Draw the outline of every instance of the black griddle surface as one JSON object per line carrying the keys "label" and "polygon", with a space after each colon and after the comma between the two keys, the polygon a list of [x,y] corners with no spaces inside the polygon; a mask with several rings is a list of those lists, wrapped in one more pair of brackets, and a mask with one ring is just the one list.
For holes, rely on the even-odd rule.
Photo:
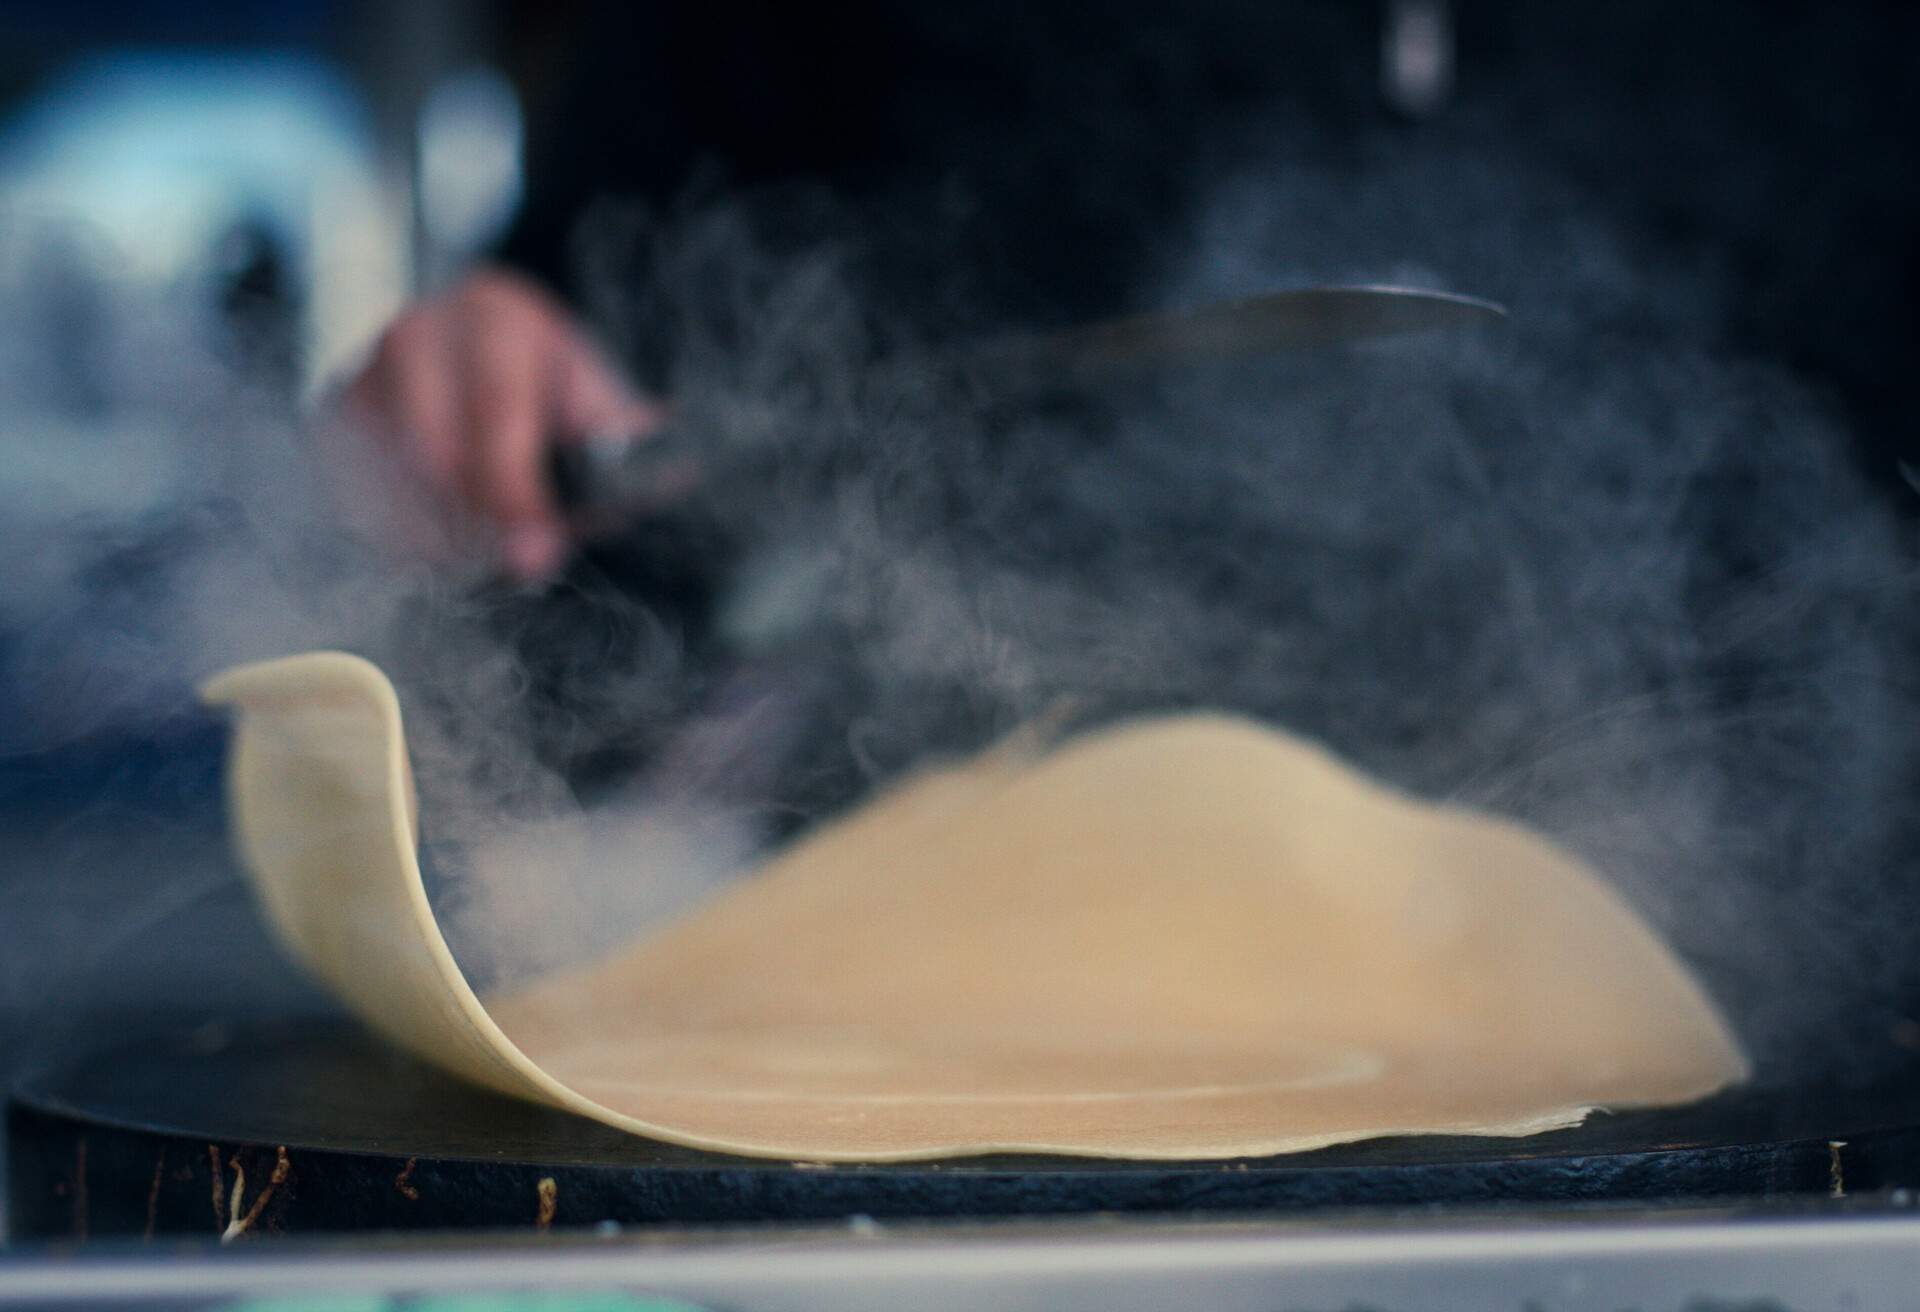
{"label": "black griddle surface", "polygon": [[1282,1157],[1169,1163],[1012,1154],[904,1164],[822,1165],[736,1157],[642,1140],[587,1120],[492,1094],[420,1064],[349,1023],[266,1024],[127,1042],[29,1078],[16,1089],[9,1119],[11,1215],[21,1235],[206,1234],[213,1228],[211,1164],[216,1153],[228,1171],[237,1152],[255,1189],[284,1147],[293,1172],[257,1226],[292,1231],[525,1226],[537,1221],[541,1180],[554,1181],[554,1224],[577,1225],[1070,1214],[1094,1212],[1262,1211],[1392,1204],[1602,1201],[1829,1194],[1836,1183],[1855,1192],[1920,1182],[1920,1126],[1910,1082],[1880,1090],[1790,1092],[1745,1088],[1687,1108],[1594,1115],[1583,1127],[1520,1139],[1417,1137],[1375,1140]]}

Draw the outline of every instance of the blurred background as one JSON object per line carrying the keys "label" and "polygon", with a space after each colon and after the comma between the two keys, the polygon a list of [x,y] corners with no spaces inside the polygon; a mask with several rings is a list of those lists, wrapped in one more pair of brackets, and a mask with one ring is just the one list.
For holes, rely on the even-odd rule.
{"label": "blurred background", "polygon": [[[736,196],[786,216],[772,249],[827,236],[868,250],[860,297],[922,331],[1054,323],[1330,277],[1428,282],[1511,302],[1519,329],[1553,345],[1535,413],[1579,421],[1591,387],[1659,444],[1772,413],[1818,446],[1777,485],[1724,481],[1715,497],[1770,508],[1790,546],[1809,501],[1832,509],[1816,527],[1872,523],[1871,564],[1812,576],[1815,600],[1910,613],[1917,456],[1911,382],[1920,354],[1919,10],[1909,4],[1712,4],[1398,0],[942,7],[292,0],[197,5],[9,0],[0,11],[0,672],[0,1078],[39,1045],[89,1032],[130,1005],[190,1012],[215,997],[227,1015],[322,1004],[273,961],[223,853],[217,791],[221,731],[188,698],[213,654],[264,655],[315,625],[233,640],[263,596],[319,590],[330,575],[217,574],[179,592],[179,551],[229,531],[206,488],[269,485],[323,402],[402,307],[488,260],[525,270],[607,330],[636,378],[658,386],[645,295],[607,307],[577,238],[599,201],[633,197],[659,214]],[[1861,917],[1911,868],[1911,758],[1886,749],[1846,795],[1873,814],[1875,872],[1842,898]],[[1825,917],[1809,973],[1849,960],[1879,1001],[1861,1027],[1913,1047],[1911,942],[1876,939],[1865,962]],[[1872,661],[1823,668],[1825,697],[1869,665],[1886,696],[1846,706],[1884,740],[1910,741],[1913,678],[1876,620]],[[153,636],[171,613],[199,625],[191,660]],[[1794,593],[1767,622],[1826,623]],[[1853,754],[1816,734],[1805,774]],[[1381,524],[1427,521],[1404,497]],[[832,203],[794,200],[798,179]]]}
{"label": "blurred background", "polygon": [[[1549,15],[1502,3],[1334,0],[1261,7],[1214,0],[1176,18],[1145,4],[1088,24],[1064,9],[938,21],[914,6],[855,5],[784,18],[778,6],[738,3],[692,14],[681,7],[424,3],[239,3],[193,9],[123,0],[86,9],[21,0],[6,6],[0,81],[8,276],[141,289],[189,287],[243,329],[236,336],[307,388],[350,364],[402,303],[499,250],[564,284],[558,235],[597,195],[681,196],[692,186],[811,174],[857,193],[901,134],[916,131],[925,175],[985,177],[954,143],[980,143],[947,121],[999,100],[998,116],[1059,147],[1024,147],[1025,162],[1092,155],[1068,180],[1097,188],[1129,227],[1181,224],[1253,132],[1272,132],[1359,173],[1358,152],[1427,136],[1436,156],[1467,138],[1490,160],[1550,161],[1597,214],[1621,217],[1657,251],[1707,247],[1744,290],[1721,332],[1792,360],[1833,388],[1873,443],[1898,445],[1903,394],[1886,362],[1911,357],[1915,185],[1904,165],[1912,142],[1914,18],[1903,6],[1759,4],[1731,23],[1702,6],[1570,4]],[[900,94],[903,51],[948,82]],[[1138,285],[1117,277],[1086,300],[1120,302]],[[795,146],[785,139],[831,129],[858,140]]]}
{"label": "blurred background", "polygon": [[5,16],[6,206],[10,229],[32,224],[74,276],[150,287],[199,282],[208,301],[252,323],[249,340],[265,335],[296,382],[309,382],[359,351],[414,287],[441,279],[501,236],[521,197],[521,97],[505,79],[499,16],[486,6],[321,3],[226,4],[191,13],[166,4],[114,3],[83,14],[53,3],[9,5]]}
{"label": "blurred background", "polygon": [[[501,15],[487,5],[279,2],[185,6],[132,0],[85,7],[37,2],[0,6],[0,519],[10,555],[0,623],[0,810],[6,835],[0,869],[0,1073],[18,1070],[32,1032],[87,1033],[91,1000],[74,996],[72,980],[116,976],[105,1001],[152,993],[191,998],[202,985],[177,974],[179,962],[223,956],[225,941],[252,964],[213,970],[228,997],[273,987],[255,928],[219,853],[219,729],[195,716],[182,670],[124,700],[113,692],[116,649],[132,653],[153,610],[178,612],[158,571],[210,490],[233,491],[206,453],[280,433],[325,383],[356,363],[385,323],[416,291],[443,283],[502,236],[521,199],[522,96],[507,80]],[[80,681],[61,691],[38,644],[51,639]],[[202,926],[184,948],[155,943],[182,922]]]}

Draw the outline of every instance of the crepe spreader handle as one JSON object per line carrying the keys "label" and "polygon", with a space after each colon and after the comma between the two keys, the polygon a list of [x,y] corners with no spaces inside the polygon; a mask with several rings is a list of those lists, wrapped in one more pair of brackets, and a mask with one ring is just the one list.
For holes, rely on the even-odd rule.
{"label": "crepe spreader handle", "polygon": [[564,514],[576,518],[617,513],[641,513],[662,508],[697,481],[701,467],[697,446],[683,428],[672,422],[641,435],[613,431],[590,434],[581,440],[556,443],[548,449],[547,474],[555,502]]}

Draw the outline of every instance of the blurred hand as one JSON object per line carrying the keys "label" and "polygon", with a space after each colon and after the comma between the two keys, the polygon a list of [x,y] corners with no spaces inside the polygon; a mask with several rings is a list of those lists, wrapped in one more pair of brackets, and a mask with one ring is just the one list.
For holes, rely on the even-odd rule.
{"label": "blurred hand", "polygon": [[659,426],[663,410],[633,393],[565,308],[531,282],[503,270],[471,273],[447,293],[405,311],[385,332],[371,359],[344,394],[349,414],[420,476],[441,506],[476,518],[496,532],[503,565],[522,579],[544,578],[560,567],[570,546],[568,529],[547,478],[547,456],[551,445],[606,430],[641,433]]}

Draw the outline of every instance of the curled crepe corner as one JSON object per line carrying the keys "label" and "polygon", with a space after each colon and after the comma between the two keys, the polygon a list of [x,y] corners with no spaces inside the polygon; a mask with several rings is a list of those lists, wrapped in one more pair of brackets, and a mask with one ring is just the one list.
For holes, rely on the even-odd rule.
{"label": "curled crepe corner", "polygon": [[1576,1124],[1595,1108],[1692,1102],[1745,1077],[1746,1062],[1720,1015],[1680,963],[1591,869],[1519,825],[1407,798],[1363,777],[1309,742],[1225,716],[1167,716],[1091,734],[1046,753],[1002,751],[912,780],[792,847],[682,920],[608,957],[482,1003],[450,954],[424,894],[399,700],[381,671],[358,657],[325,651],[242,667],[209,682],[205,698],[240,710],[229,770],[237,846],[270,919],[293,953],[381,1033],[423,1058],[478,1083],[660,1140],[740,1154],[821,1161],[909,1160],[1011,1150],[1164,1160],[1269,1155],[1397,1134],[1525,1135]]}

